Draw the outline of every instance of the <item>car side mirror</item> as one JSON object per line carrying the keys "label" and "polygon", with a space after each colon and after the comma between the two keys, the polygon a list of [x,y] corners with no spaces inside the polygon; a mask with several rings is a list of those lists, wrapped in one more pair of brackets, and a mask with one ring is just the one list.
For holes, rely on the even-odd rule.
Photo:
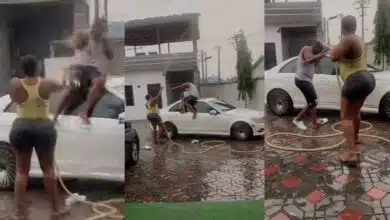
{"label": "car side mirror", "polygon": [[125,112],[123,112],[119,114],[118,119],[119,124],[124,124],[126,120],[125,117]]}
{"label": "car side mirror", "polygon": [[211,115],[217,115],[218,114],[216,110],[210,110],[209,113]]}

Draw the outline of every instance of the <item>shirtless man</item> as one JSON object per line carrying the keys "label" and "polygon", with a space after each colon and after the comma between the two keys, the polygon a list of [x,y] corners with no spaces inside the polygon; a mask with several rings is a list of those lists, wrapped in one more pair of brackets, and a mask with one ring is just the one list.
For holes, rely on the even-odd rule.
{"label": "shirtless man", "polygon": [[355,17],[349,15],[344,17],[341,22],[342,33],[342,37],[339,43],[336,47],[332,48],[331,55],[332,60],[339,63],[340,69],[340,76],[344,83],[342,88],[341,107],[340,106],[341,113],[342,129],[348,145],[348,152],[341,156],[340,161],[345,164],[355,166],[360,163],[360,151],[358,135],[360,124],[360,111],[362,106],[369,94],[375,89],[376,83],[375,76],[367,70],[367,64],[365,54],[364,43],[360,37],[356,35],[356,30],[357,26]]}

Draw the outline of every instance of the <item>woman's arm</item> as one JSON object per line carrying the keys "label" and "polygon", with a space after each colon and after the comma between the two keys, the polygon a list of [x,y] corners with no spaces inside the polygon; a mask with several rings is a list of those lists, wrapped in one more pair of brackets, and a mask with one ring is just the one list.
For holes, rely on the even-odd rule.
{"label": "woman's arm", "polygon": [[345,56],[346,49],[350,48],[350,47],[353,42],[353,40],[349,37],[342,37],[338,45],[333,48],[332,47],[331,56],[332,61],[336,62],[341,60],[341,58]]}
{"label": "woman's arm", "polygon": [[112,60],[114,57],[113,51],[112,50],[109,44],[109,42],[107,38],[108,37],[102,37],[102,43],[101,41],[102,45],[102,48],[105,55],[108,60]]}
{"label": "woman's arm", "polygon": [[162,93],[163,87],[161,87],[160,90],[156,96],[151,99],[151,102],[154,103],[158,100]]}
{"label": "woman's arm", "polygon": [[20,79],[16,78],[13,78],[11,81],[10,91],[10,95],[12,102],[16,102],[17,98],[17,90],[20,85]]}

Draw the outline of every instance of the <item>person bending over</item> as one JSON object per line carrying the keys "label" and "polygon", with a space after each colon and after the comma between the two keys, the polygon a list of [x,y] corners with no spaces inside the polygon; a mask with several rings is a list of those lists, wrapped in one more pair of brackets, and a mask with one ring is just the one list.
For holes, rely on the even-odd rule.
{"label": "person bending over", "polygon": [[56,112],[54,117],[55,121],[60,113],[64,111],[65,114],[69,114],[80,106],[82,103],[87,102],[87,107],[85,111],[78,113],[84,123],[89,124],[90,122],[89,118],[91,117],[95,106],[106,90],[105,85],[106,74],[108,74],[108,62],[113,59],[113,53],[108,44],[108,41],[106,36],[107,28],[106,20],[103,18],[99,18],[94,23],[90,32],[76,31],[72,38],[72,45],[75,53],[74,60],[68,71],[65,75],[66,81],[70,81],[71,88],[65,92]]}
{"label": "person bending over", "polygon": [[311,116],[313,128],[318,128],[320,124],[324,123],[324,120],[318,120],[316,113],[317,99],[317,95],[313,83],[313,76],[315,71],[315,67],[321,59],[325,56],[327,52],[327,48],[323,46],[321,42],[317,41],[311,46],[304,46],[301,50],[298,56],[297,69],[295,76],[295,84],[298,88],[303,94],[306,100],[307,104],[301,111],[293,120],[293,124],[302,130],[307,130],[307,127],[301,119],[309,112]]}
{"label": "person bending over", "polygon": [[196,107],[195,106],[199,97],[199,92],[197,88],[193,83],[187,82],[173,88],[171,89],[174,90],[179,88],[183,88],[186,90],[183,92],[182,105],[182,113],[188,112],[188,110],[192,112],[193,114],[193,119],[195,119],[197,115]]}
{"label": "person bending over", "polygon": [[151,94],[147,94],[145,98],[146,98],[146,107],[148,112],[147,114],[147,118],[150,123],[151,123],[152,127],[152,136],[154,144],[160,143],[160,139],[164,131],[164,126],[163,128],[162,120],[159,114],[158,99],[160,98],[163,88],[162,86],[161,88],[157,95],[154,98]]}
{"label": "person bending over", "polygon": [[342,32],[342,37],[338,45],[331,50],[331,55],[332,60],[338,62],[340,67],[340,76],[344,83],[342,87],[341,96],[341,104],[340,108],[341,112],[342,130],[348,146],[348,151],[341,156],[340,160],[347,165],[357,165],[360,161],[360,150],[358,137],[361,117],[360,116],[360,110],[369,94],[375,89],[376,83],[374,75],[367,70],[367,65],[364,50],[364,43],[362,39],[356,35],[356,30],[357,26],[355,17],[349,15],[342,18],[341,24]]}
{"label": "person bending over", "polygon": [[10,142],[14,148],[16,156],[16,164],[17,170],[14,189],[15,206],[15,210],[10,219],[27,219],[27,208],[25,202],[26,191],[30,168],[33,149],[35,149],[43,174],[43,181],[45,188],[50,200],[52,212],[52,219],[59,215],[65,214],[68,210],[61,208],[54,165],[54,156],[57,134],[54,124],[50,117],[48,100],[52,92],[60,90],[63,86],[51,80],[45,79],[40,77],[37,70],[38,63],[35,57],[30,55],[25,55],[21,61],[21,66],[24,77],[20,79],[15,77],[11,81],[10,95],[13,102],[17,104],[17,109],[16,118],[13,123],[9,136]]}

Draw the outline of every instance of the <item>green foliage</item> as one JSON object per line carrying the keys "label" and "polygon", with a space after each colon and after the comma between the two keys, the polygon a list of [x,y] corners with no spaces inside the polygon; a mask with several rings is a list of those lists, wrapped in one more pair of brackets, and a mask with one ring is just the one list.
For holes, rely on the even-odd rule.
{"label": "green foliage", "polygon": [[389,13],[390,9],[390,5],[388,0],[378,0],[378,8],[376,13],[374,22],[375,24],[375,39],[374,37],[375,45],[374,49],[375,55],[375,64],[384,66],[386,61],[388,64],[390,61],[390,15]]}
{"label": "green foliage", "polygon": [[254,83],[252,77],[252,59],[251,52],[248,47],[246,39],[243,31],[241,31],[235,36],[236,46],[237,57],[236,68],[238,81],[237,85],[238,93],[238,99],[245,101],[245,105],[247,106],[248,99],[251,100],[252,98],[252,94],[255,88]]}

